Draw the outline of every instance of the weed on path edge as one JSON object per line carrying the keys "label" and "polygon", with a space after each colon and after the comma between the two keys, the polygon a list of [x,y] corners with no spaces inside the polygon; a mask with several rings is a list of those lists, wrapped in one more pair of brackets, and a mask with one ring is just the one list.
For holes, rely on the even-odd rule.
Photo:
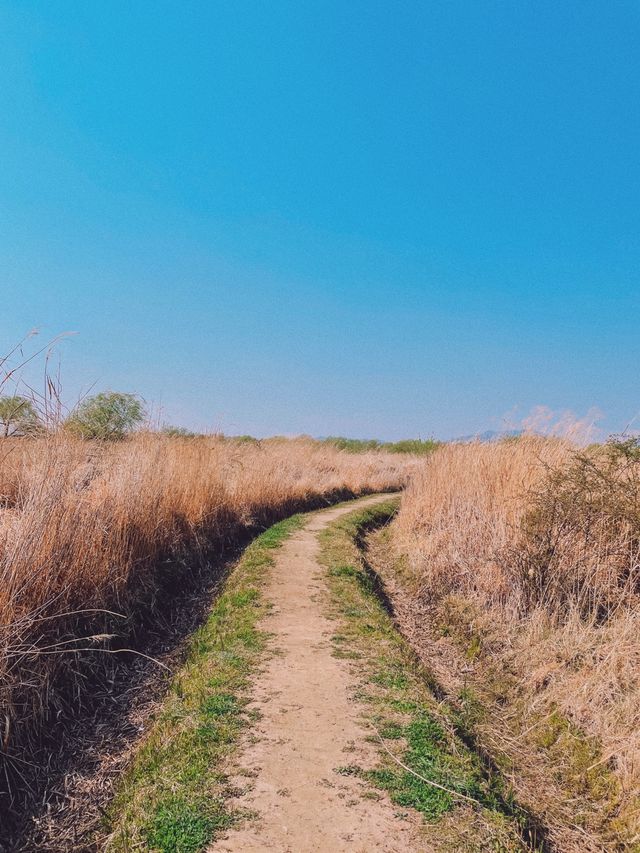
{"label": "weed on path edge", "polygon": [[398,499],[392,499],[345,516],[320,533],[321,550],[320,561],[326,566],[330,592],[331,615],[339,622],[333,639],[336,655],[349,660],[360,683],[355,699],[362,704],[365,719],[380,750],[380,765],[371,771],[352,765],[336,768],[340,773],[358,776],[374,789],[385,790],[399,810],[412,809],[423,814],[429,845],[440,851],[513,851],[546,849],[542,840],[530,837],[524,816],[501,777],[487,772],[478,755],[464,743],[458,730],[459,722],[438,699],[438,687],[395,626],[379,580],[366,564],[361,546],[365,533],[390,521],[398,507]]}
{"label": "weed on path edge", "polygon": [[191,638],[186,662],[174,678],[167,697],[140,751],[125,776],[108,814],[107,826],[108,836],[104,849],[110,853],[141,849],[173,853],[195,853],[205,849],[217,833],[229,827],[239,817],[228,809],[229,785],[223,769],[250,720],[246,712],[247,690],[264,651],[267,634],[256,627],[269,608],[261,593],[266,574],[273,563],[275,551],[289,535],[302,526],[307,517],[296,515],[271,527],[250,545],[230,575],[206,622]]}

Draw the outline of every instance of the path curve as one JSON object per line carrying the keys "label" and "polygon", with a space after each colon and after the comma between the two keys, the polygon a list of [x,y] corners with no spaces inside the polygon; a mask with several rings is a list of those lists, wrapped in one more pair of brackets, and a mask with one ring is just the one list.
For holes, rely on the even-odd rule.
{"label": "path curve", "polygon": [[370,733],[362,719],[362,709],[352,696],[357,683],[347,661],[333,657],[331,638],[337,627],[325,614],[327,586],[318,559],[318,533],[338,517],[383,500],[379,494],[311,515],[306,526],[287,540],[278,553],[264,593],[274,607],[260,627],[272,634],[270,645],[273,652],[256,681],[250,708],[260,712],[260,719],[251,732],[253,742],[245,743],[233,781],[244,792],[232,804],[257,814],[210,848],[217,853],[238,853],[248,851],[277,851],[281,853],[299,853],[348,851],[352,853],[427,851],[413,824],[397,815],[397,809],[384,797],[378,800],[366,798],[362,781],[335,771],[352,763],[366,768],[376,766],[376,747],[365,740]]}

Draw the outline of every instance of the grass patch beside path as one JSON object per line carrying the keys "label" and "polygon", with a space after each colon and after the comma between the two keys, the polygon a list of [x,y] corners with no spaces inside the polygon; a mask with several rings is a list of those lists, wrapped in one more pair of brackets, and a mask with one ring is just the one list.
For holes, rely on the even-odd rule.
{"label": "grass patch beside path", "polygon": [[458,722],[434,696],[435,683],[396,628],[384,604],[383,591],[378,588],[377,578],[368,568],[358,544],[364,532],[390,520],[398,507],[397,498],[342,517],[321,533],[321,562],[327,567],[332,613],[339,622],[333,638],[336,656],[350,659],[362,680],[358,695],[380,751],[380,764],[371,771],[352,765],[335,770],[362,778],[372,786],[386,791],[400,809],[413,809],[423,814],[426,823],[438,823],[428,840],[437,850],[513,852],[538,848],[536,843],[526,843],[523,817],[499,774],[488,774],[479,757],[458,737]]}
{"label": "grass patch beside path", "polygon": [[273,565],[274,551],[294,531],[304,524],[306,516],[296,515],[271,527],[250,545],[230,575],[206,622],[191,638],[186,662],[174,677],[168,695],[141,749],[123,780],[108,815],[109,839],[104,849],[110,853],[139,850],[161,853],[196,853],[205,849],[218,832],[229,827],[239,817],[228,809],[229,786],[223,768],[248,721],[245,710],[247,689],[265,646],[267,634],[256,627],[269,608],[261,593],[267,570]]}

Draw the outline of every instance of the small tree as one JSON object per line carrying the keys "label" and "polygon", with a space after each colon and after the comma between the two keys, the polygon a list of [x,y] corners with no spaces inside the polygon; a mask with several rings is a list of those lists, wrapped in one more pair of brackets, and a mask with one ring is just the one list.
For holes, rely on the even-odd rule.
{"label": "small tree", "polygon": [[31,400],[17,395],[0,397],[0,427],[4,438],[14,435],[23,435],[36,431],[40,424],[40,420],[36,408]]}
{"label": "small tree", "polygon": [[66,421],[66,427],[74,433],[84,438],[90,438],[106,440],[116,440],[121,439],[141,424],[145,416],[145,411],[143,403],[136,395],[119,392],[108,392],[89,397],[83,401]]}

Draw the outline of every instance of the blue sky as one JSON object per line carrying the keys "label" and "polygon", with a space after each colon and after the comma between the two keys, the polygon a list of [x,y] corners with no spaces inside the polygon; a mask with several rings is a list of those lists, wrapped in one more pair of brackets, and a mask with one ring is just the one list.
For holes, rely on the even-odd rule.
{"label": "blue sky", "polygon": [[618,431],[640,410],[638,310],[640,306],[640,6],[631,2],[400,2],[143,2],[5,2],[0,5],[0,296],[0,338],[6,349],[34,326],[46,337],[66,330],[79,333],[60,347],[65,394],[70,401],[89,385],[138,392],[162,410],[165,421],[229,432],[339,434],[393,438],[411,435],[449,437],[497,427],[508,410],[522,417],[536,404],[583,413],[594,405],[603,412],[603,430]]}

